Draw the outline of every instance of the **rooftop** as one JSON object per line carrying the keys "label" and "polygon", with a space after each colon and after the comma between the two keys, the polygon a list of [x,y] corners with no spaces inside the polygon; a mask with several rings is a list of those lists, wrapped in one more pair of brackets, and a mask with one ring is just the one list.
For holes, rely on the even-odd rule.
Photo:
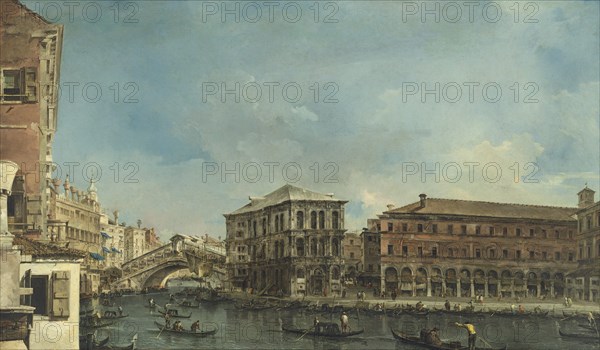
{"label": "rooftop", "polygon": [[566,221],[575,221],[574,216],[578,209],[575,207],[560,207],[506,203],[451,199],[431,198],[427,198],[423,207],[420,200],[418,201],[396,209],[385,211],[384,214],[428,214],[451,215],[471,216],[505,218],[515,218]]}
{"label": "rooftop", "polygon": [[13,241],[14,246],[15,245],[21,246],[22,250],[22,254],[29,255],[38,258],[83,258],[86,256],[86,252],[58,246],[53,244],[49,244],[33,240],[20,235],[16,235]]}
{"label": "rooftop", "polygon": [[290,201],[325,201],[347,203],[347,201],[334,198],[334,194],[324,194],[287,184],[278,189],[262,197],[250,197],[250,203],[229,214],[232,215],[246,213],[255,211],[279,204]]}

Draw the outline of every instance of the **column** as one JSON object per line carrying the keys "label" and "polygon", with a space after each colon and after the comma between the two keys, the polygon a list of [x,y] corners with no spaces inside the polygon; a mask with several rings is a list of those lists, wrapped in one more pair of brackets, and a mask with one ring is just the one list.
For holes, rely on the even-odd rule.
{"label": "column", "polygon": [[484,280],[484,297],[487,298],[489,297],[489,279],[486,277]]}
{"label": "column", "polygon": [[551,283],[550,290],[550,294],[553,299],[554,295],[554,280],[552,280]]}
{"label": "column", "polygon": [[412,281],[412,296],[415,297],[416,295],[416,277],[413,276]]}
{"label": "column", "polygon": [[431,278],[429,277],[427,277],[427,297],[431,297],[432,296],[431,285]]}
{"label": "column", "polygon": [[514,282],[514,278],[512,278],[511,281],[510,289],[511,293],[511,298],[515,298]]}
{"label": "column", "polygon": [[471,297],[472,299],[475,295],[475,292],[474,279],[471,279],[470,282],[470,291]]}
{"label": "column", "polygon": [[536,295],[538,298],[541,297],[541,281],[538,280],[537,285],[537,291]]}
{"label": "column", "polygon": [[383,265],[382,268],[380,278],[381,280],[380,287],[381,292],[385,292],[386,290],[385,277],[383,271],[385,271],[385,267]]}
{"label": "column", "polygon": [[446,283],[445,278],[442,278],[442,294],[445,295],[446,295],[447,291],[446,290]]}
{"label": "column", "polygon": [[457,279],[456,286],[457,292],[456,290],[456,295],[457,297],[461,297],[461,281],[460,279],[461,278]]}

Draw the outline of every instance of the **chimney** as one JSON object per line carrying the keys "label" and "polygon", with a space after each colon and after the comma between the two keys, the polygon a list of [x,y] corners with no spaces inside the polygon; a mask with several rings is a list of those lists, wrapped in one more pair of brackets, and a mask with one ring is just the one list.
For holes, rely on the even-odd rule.
{"label": "chimney", "polygon": [[419,195],[420,199],[420,206],[421,208],[425,208],[426,207],[427,199],[427,195],[423,193]]}
{"label": "chimney", "polygon": [[393,204],[387,204],[388,211],[390,211],[394,209],[395,207],[395,205]]}

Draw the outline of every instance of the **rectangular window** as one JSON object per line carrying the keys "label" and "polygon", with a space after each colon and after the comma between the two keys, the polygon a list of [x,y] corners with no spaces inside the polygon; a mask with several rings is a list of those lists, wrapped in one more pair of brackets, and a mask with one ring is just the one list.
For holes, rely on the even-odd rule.
{"label": "rectangular window", "polygon": [[354,244],[354,241],[352,239],[349,241],[351,246],[352,245]]}
{"label": "rectangular window", "polygon": [[372,236],[369,236],[367,237],[369,242],[373,241],[372,240]]}
{"label": "rectangular window", "polygon": [[504,258],[508,258],[508,250],[504,249],[502,252],[502,257]]}
{"label": "rectangular window", "polygon": [[417,231],[419,232],[423,232],[423,226],[422,224],[418,224],[417,227]]}
{"label": "rectangular window", "polygon": [[48,292],[49,288],[47,275],[38,276],[34,275],[35,276],[31,276],[31,287],[33,288],[33,292],[31,300],[31,306],[35,307],[34,314],[41,315],[48,315]]}
{"label": "rectangular window", "polygon": [[530,229],[529,231],[529,235],[530,237],[534,237],[534,234],[535,230],[534,229]]}
{"label": "rectangular window", "polygon": [[393,230],[393,222],[392,224],[391,222],[387,224],[388,228],[388,232],[392,232]]}
{"label": "rectangular window", "polygon": [[547,232],[544,228],[542,231],[542,234],[543,238],[547,238]]}
{"label": "rectangular window", "polygon": [[529,257],[530,259],[534,259],[535,257],[535,253],[534,251],[530,251],[529,253]]}
{"label": "rectangular window", "polygon": [[437,224],[433,224],[432,227],[432,231],[433,233],[437,233],[438,231],[438,226]]}
{"label": "rectangular window", "polygon": [[408,230],[408,225],[407,223],[403,223],[402,226],[402,228],[403,232],[407,232]]}
{"label": "rectangular window", "polygon": [[543,260],[547,260],[547,252],[542,252],[542,258]]}
{"label": "rectangular window", "polygon": [[569,253],[568,256],[568,261],[572,262],[574,259],[573,253]]}
{"label": "rectangular window", "polygon": [[387,247],[387,251],[388,255],[393,255],[394,253],[394,248],[393,250],[394,246],[392,245],[388,245]]}
{"label": "rectangular window", "polygon": [[481,233],[481,226],[477,225],[479,226],[476,226],[475,234],[478,235],[482,234]]}
{"label": "rectangular window", "polygon": [[379,222],[377,225],[377,231],[380,232],[381,230],[381,225]]}
{"label": "rectangular window", "polygon": [[516,250],[516,259],[521,259],[521,250]]}
{"label": "rectangular window", "polygon": [[490,249],[489,252],[489,258],[493,258],[491,259],[495,258],[495,251],[494,249]]}
{"label": "rectangular window", "polygon": [[476,249],[475,252],[475,257],[477,258],[481,258],[481,251],[480,249]]}
{"label": "rectangular window", "polygon": [[506,237],[508,236],[508,229],[509,228],[505,227],[503,229],[503,236]]}
{"label": "rectangular window", "polygon": [[448,233],[451,234],[453,234],[453,225],[449,224],[447,228],[448,229]]}
{"label": "rectangular window", "polygon": [[408,256],[408,246],[404,245],[402,247],[402,252],[403,256]]}
{"label": "rectangular window", "polygon": [[488,230],[490,236],[493,236],[495,233],[495,228],[493,227],[489,227]]}
{"label": "rectangular window", "polygon": [[433,247],[431,253],[432,257],[435,257],[433,258],[437,257],[437,247]]}
{"label": "rectangular window", "polygon": [[521,230],[522,229],[518,228],[516,230],[516,236],[519,237],[521,236]]}
{"label": "rectangular window", "polygon": [[467,233],[467,225],[461,225],[461,234],[466,235]]}
{"label": "rectangular window", "polygon": [[0,72],[0,81],[1,85],[0,96],[0,102],[8,103],[21,102],[37,102],[37,69],[34,67],[26,67],[28,68],[14,69],[2,69]]}
{"label": "rectangular window", "polygon": [[556,261],[559,261],[561,257],[560,254],[561,256],[560,252],[555,252],[555,257],[554,257]]}
{"label": "rectangular window", "polygon": [[418,247],[418,256],[421,257],[423,256],[423,251],[422,247]]}
{"label": "rectangular window", "polygon": [[462,256],[466,258],[468,257],[467,250],[468,249],[462,249]]}
{"label": "rectangular window", "polygon": [[560,238],[560,234],[558,230],[555,230],[555,239],[559,239]]}

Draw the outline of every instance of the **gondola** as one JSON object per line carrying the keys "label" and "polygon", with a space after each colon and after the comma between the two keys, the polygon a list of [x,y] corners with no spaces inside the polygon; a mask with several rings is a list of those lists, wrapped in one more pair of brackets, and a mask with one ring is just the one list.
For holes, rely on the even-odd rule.
{"label": "gondola", "polygon": [[122,315],[111,315],[109,316],[105,315],[101,318],[105,319],[109,319],[108,320],[124,318],[129,316],[129,314],[124,314]]}
{"label": "gondola", "polygon": [[600,332],[600,328],[598,327],[594,327],[588,324],[579,324],[578,326],[581,328],[586,329],[591,331],[595,331],[599,330]]}
{"label": "gondola", "polygon": [[[87,335],[89,336],[80,336],[80,349],[84,349],[93,350],[104,347],[109,341],[109,337],[108,335],[105,339],[98,341],[94,341],[93,338],[92,334]],[[90,345],[90,341],[92,342]]]}
{"label": "gondola", "polygon": [[600,337],[597,332],[596,334],[592,333],[571,333],[563,332],[563,331],[559,329],[559,333],[561,337],[566,338],[576,338],[582,340],[593,340],[600,341]]}
{"label": "gondola", "polygon": [[282,331],[291,333],[300,334],[304,336],[312,336],[330,338],[345,338],[363,333],[364,329],[354,331],[346,332],[341,332],[337,323],[328,323],[322,322],[318,324],[317,328],[316,330],[314,326],[308,329],[301,329],[283,326],[282,327]]}
{"label": "gondola", "polygon": [[193,304],[192,302],[188,301],[180,301],[182,302],[178,302],[177,305],[183,307],[190,307],[195,308],[199,307],[199,304]]}
{"label": "gondola", "polygon": [[[177,313],[178,314],[173,314],[169,313],[169,316],[173,318],[190,318],[192,314],[191,311],[189,314],[185,315]],[[164,316],[167,313],[163,310],[158,310],[158,312]]]}
{"label": "gondola", "polygon": [[115,323],[114,322],[110,322],[95,324],[91,324],[84,322],[85,323],[81,323],[80,326],[81,328],[90,329],[95,329],[107,327],[111,326]]}
{"label": "gondola", "polygon": [[[427,349],[442,350],[457,350],[468,349],[468,347],[463,345],[459,342],[443,343],[443,345],[441,346],[430,344],[421,341],[419,337],[409,336],[399,332],[396,332],[392,329],[390,329],[395,339],[396,339],[404,343],[417,345]],[[493,350],[489,348],[482,348],[476,347],[477,350]],[[495,349],[502,350],[507,350],[506,344],[504,347]]]}
{"label": "gondola", "polygon": [[99,348],[99,350],[135,350],[137,345],[138,334],[136,332],[132,338],[131,343],[127,345],[107,345],[103,347]]}
{"label": "gondola", "polygon": [[203,337],[216,334],[217,330],[217,329],[212,330],[208,331],[196,331],[186,330],[178,331],[174,330],[171,328],[166,328],[165,325],[155,321],[155,325],[163,332],[173,333],[177,334],[190,335],[199,337]]}

